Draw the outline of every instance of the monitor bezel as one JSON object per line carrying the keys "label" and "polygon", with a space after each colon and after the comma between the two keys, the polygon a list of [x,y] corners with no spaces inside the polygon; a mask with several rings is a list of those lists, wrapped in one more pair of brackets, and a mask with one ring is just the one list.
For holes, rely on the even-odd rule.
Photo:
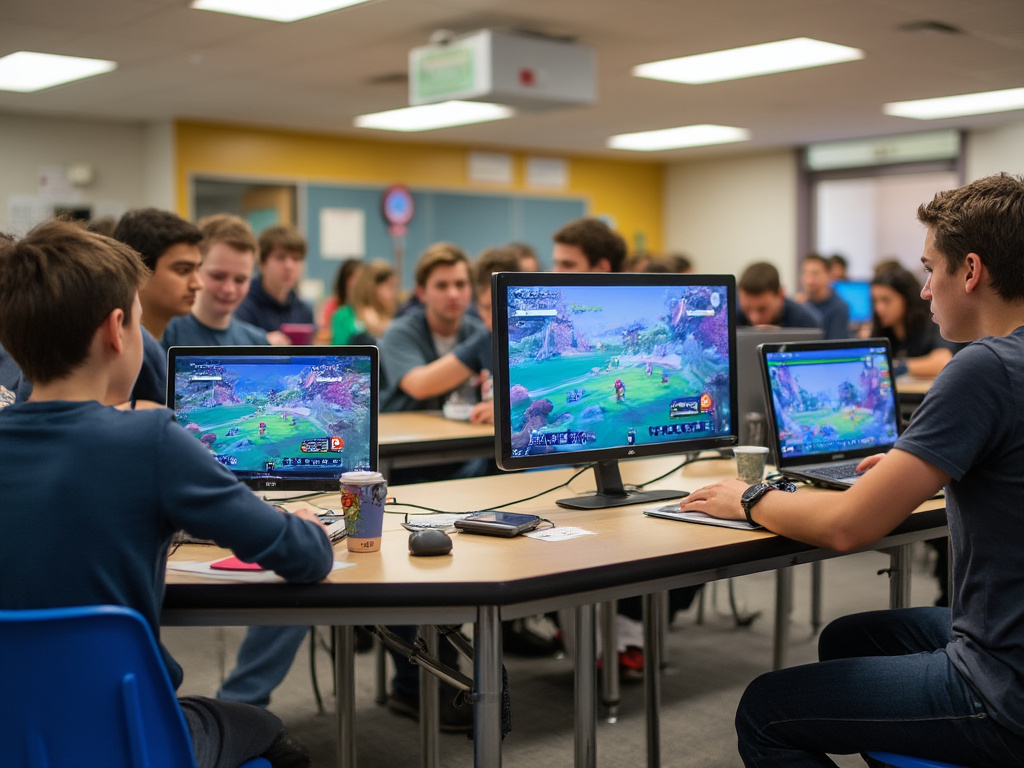
{"label": "monitor bezel", "polygon": [[[501,272],[491,276],[494,377],[495,452],[497,464],[503,470],[516,470],[606,462],[650,456],[681,454],[703,450],[729,448],[736,444],[738,433],[736,358],[736,283],[734,275],[662,273],[521,273]],[[722,286],[727,292],[730,370],[729,403],[729,434],[712,437],[692,438],[656,443],[527,456],[511,456],[509,349],[502,341],[508,337],[507,289],[515,286],[563,287],[577,286],[594,287],[636,286],[641,287],[706,286]]]}
{"label": "monitor bezel", "polygon": [[[370,345],[322,346],[284,346],[260,345],[256,346],[171,346],[167,352],[167,369],[166,404],[173,412],[174,374],[176,360],[181,357],[197,356],[235,358],[268,357],[318,358],[325,357],[362,357],[370,359],[371,367],[370,396],[370,453],[371,471],[379,471],[379,441],[378,426],[380,377],[379,366],[379,348]],[[289,478],[267,474],[255,476],[243,476],[232,472],[238,480],[255,491],[323,492],[339,490],[339,477]]]}

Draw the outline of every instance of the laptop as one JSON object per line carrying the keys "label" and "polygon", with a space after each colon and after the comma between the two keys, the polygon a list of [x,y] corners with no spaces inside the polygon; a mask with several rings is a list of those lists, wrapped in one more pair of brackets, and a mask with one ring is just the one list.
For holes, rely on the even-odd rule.
{"label": "laptop", "polygon": [[[736,339],[737,402],[739,421],[739,445],[767,444],[766,407],[757,346],[763,343],[777,343],[816,340],[820,340],[824,334],[819,328],[789,328],[770,330],[764,330],[751,327],[737,328]],[[761,418],[761,439],[751,433],[751,422],[747,415],[757,413]],[[775,463],[774,457],[769,456],[771,463]]]}
{"label": "laptop", "polygon": [[[215,458],[245,484],[268,500],[284,501],[304,493],[339,492],[339,476],[346,471],[378,470],[378,349],[372,346],[281,347],[277,346],[226,346],[218,347],[171,347],[168,351],[167,405],[174,411],[178,423],[209,448]],[[343,521],[327,527],[333,538],[335,525],[344,530]]]}
{"label": "laptop", "polygon": [[874,339],[762,344],[759,349],[762,378],[768,410],[768,435],[779,472],[787,477],[830,488],[845,489],[857,482],[856,465],[867,456],[884,452],[893,447],[901,430],[897,393],[892,372],[891,350],[886,339]]}

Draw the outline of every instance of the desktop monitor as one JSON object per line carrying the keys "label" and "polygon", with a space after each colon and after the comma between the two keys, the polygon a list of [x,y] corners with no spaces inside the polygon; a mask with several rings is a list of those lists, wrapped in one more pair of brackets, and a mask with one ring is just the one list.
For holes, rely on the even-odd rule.
{"label": "desktop monitor", "polygon": [[560,506],[587,509],[664,500],[685,495],[683,491],[625,491],[617,462],[628,458],[691,452],[734,445],[737,432],[735,353],[735,278],[729,275],[568,273],[499,273],[492,276],[496,458],[501,469],[512,470],[594,462],[598,493],[556,501]]}
{"label": "desktop monitor", "polygon": [[208,447],[218,461],[254,490],[295,491],[337,491],[342,472],[378,469],[378,349],[372,346],[279,347],[273,346],[171,347],[168,353],[167,403],[180,425]]}
{"label": "desktop monitor", "polygon": [[833,289],[836,293],[849,307],[849,320],[852,325],[862,325],[871,322],[873,317],[873,307],[870,288],[870,281],[838,281],[833,284]]}

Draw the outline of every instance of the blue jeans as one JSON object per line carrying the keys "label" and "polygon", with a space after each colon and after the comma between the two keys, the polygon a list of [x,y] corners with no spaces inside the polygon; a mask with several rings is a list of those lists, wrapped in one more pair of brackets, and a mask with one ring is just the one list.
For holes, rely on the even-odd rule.
{"label": "blue jeans", "polygon": [[1024,738],[996,724],[943,650],[951,638],[950,611],[945,608],[914,608],[902,610],[878,611],[845,617],[827,625],[819,640],[819,663],[767,673],[753,681],[743,695],[736,716],[739,750],[745,766],[790,768],[836,766],[825,754],[847,754],[877,750],[983,768],[1018,768],[1024,765]]}
{"label": "blue jeans", "polygon": [[219,700],[244,703],[262,707],[268,706],[271,692],[279,685],[286,675],[308,631],[308,626],[253,626],[248,628],[247,634],[239,648],[235,667],[222,684],[216,695]]}

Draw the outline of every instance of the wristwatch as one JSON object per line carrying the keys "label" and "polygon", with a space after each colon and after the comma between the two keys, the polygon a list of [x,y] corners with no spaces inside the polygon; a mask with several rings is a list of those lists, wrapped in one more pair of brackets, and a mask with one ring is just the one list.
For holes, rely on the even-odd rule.
{"label": "wristwatch", "polygon": [[754,526],[762,527],[752,519],[751,514],[752,507],[769,491],[774,490],[780,490],[791,493],[796,491],[797,486],[793,483],[786,481],[774,481],[772,482],[764,482],[755,484],[748,487],[741,496],[741,505],[744,511],[748,523]]}

